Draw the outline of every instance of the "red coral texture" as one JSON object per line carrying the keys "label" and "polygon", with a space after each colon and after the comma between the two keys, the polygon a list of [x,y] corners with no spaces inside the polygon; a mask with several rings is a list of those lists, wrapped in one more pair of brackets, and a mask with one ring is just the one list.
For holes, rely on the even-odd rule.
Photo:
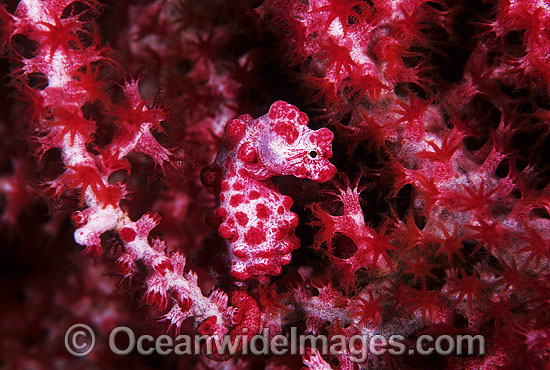
{"label": "red coral texture", "polygon": [[[550,3],[544,0],[429,1],[423,0],[141,0],[137,1],[59,0],[9,0],[0,5],[0,66],[3,76],[0,94],[0,149],[2,328],[0,369],[178,368],[219,369],[550,369],[550,29]],[[109,333],[120,325],[153,337],[200,334],[212,338],[244,336],[249,339],[269,328],[269,336],[299,334],[354,336],[399,335],[410,349],[421,335],[482,335],[486,352],[469,355],[371,354],[359,360],[347,348],[332,354],[308,347],[301,353],[252,355],[242,345],[231,355],[209,354],[203,345],[193,354],[115,355],[109,346]],[[65,331],[75,323],[86,323],[95,331],[97,347],[86,357],[73,357],[64,346]]]}

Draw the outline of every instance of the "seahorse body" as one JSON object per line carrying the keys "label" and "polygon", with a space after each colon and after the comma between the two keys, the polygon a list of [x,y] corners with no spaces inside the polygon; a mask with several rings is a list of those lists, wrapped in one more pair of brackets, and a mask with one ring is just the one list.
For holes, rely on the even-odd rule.
{"label": "seahorse body", "polygon": [[298,216],[289,210],[293,202],[289,196],[282,195],[269,178],[278,175],[292,175],[299,178],[306,178],[319,182],[329,181],[335,174],[337,169],[327,160],[332,156],[331,142],[335,136],[327,127],[316,131],[307,128],[308,117],[294,106],[282,101],[275,101],[267,114],[254,120],[250,115],[243,115],[226,123],[223,141],[214,163],[204,168],[200,176],[204,184],[213,188],[217,195],[219,206],[207,218],[208,225],[218,230],[219,235],[227,241],[230,253],[232,276],[239,280],[262,276],[280,274],[282,266],[291,262],[291,252],[301,244],[293,232],[298,223]]}

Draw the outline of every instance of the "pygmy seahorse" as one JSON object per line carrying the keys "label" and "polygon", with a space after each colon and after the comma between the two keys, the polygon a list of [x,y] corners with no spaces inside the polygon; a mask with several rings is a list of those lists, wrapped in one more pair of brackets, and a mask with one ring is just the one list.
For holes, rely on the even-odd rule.
{"label": "pygmy seahorse", "polygon": [[275,101],[266,115],[254,119],[249,115],[242,115],[226,124],[222,143],[214,163],[204,168],[201,174],[202,184],[214,188],[219,206],[206,218],[209,226],[217,229],[219,234],[228,244],[231,263],[231,275],[237,280],[245,280],[251,277],[260,279],[264,275],[279,275],[282,267],[291,261],[291,252],[300,246],[300,240],[293,234],[298,222],[298,216],[289,210],[293,203],[290,197],[282,194],[269,178],[278,175],[292,175],[299,178],[306,178],[319,182],[325,182],[333,178],[336,172],[335,166],[331,164],[333,134],[327,127],[315,131],[307,128],[308,116],[294,106],[282,101]]}

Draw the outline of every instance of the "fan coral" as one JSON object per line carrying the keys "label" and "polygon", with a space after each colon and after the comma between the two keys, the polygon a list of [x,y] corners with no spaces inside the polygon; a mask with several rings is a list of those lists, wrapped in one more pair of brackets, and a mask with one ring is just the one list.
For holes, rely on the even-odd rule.
{"label": "fan coral", "polygon": [[[550,3],[546,0],[139,0],[5,0],[0,6],[0,222],[2,246],[0,264],[2,331],[0,369],[168,368],[173,369],[364,369],[527,370],[550,369],[550,31]],[[82,324],[96,336],[70,335],[69,329]]]}

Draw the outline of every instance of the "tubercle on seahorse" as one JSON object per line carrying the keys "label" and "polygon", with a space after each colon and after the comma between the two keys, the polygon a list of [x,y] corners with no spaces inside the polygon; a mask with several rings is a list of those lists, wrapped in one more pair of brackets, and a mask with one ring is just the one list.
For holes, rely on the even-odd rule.
{"label": "tubercle on seahorse", "polygon": [[300,240],[293,234],[298,222],[298,216],[289,210],[294,201],[288,196],[282,195],[269,178],[278,175],[292,175],[299,178],[306,178],[319,182],[329,181],[336,174],[336,168],[331,163],[333,134],[327,127],[314,131],[307,127],[308,117],[294,106],[283,101],[275,101],[267,114],[254,120],[250,115],[242,115],[226,124],[223,141],[214,163],[204,168],[201,174],[202,183],[214,189],[219,205],[207,218],[208,225],[218,230],[219,235],[227,241],[231,263],[231,275],[238,280],[245,280],[252,277],[259,279],[266,275],[279,275],[282,267],[291,261],[291,252],[300,246]]}

